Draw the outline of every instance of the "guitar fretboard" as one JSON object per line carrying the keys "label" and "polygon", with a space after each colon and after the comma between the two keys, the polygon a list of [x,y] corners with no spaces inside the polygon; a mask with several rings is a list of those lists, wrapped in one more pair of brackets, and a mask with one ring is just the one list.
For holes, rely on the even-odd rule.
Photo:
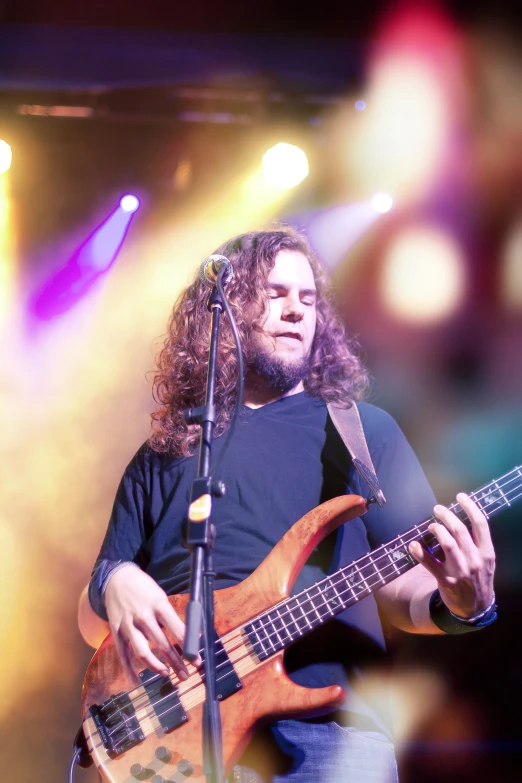
{"label": "guitar fretboard", "polygon": [[[417,562],[408,551],[409,543],[419,541],[434,556],[442,555],[441,546],[427,528],[437,519],[432,516],[409,530],[298,594],[282,602],[243,627],[258,657],[262,660],[285,648],[293,642],[415,566]],[[522,496],[522,467],[518,466],[498,479],[487,484],[470,495],[488,519],[512,504]],[[455,502],[449,508],[470,529],[472,525],[459,503]]]}

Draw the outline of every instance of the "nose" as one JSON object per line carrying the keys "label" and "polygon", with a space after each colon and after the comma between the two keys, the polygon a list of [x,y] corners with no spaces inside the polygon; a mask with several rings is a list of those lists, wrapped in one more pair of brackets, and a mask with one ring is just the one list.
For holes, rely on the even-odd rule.
{"label": "nose", "polygon": [[303,318],[305,305],[301,301],[299,294],[294,294],[290,291],[286,298],[282,314],[282,319],[289,322],[294,323],[300,322]]}

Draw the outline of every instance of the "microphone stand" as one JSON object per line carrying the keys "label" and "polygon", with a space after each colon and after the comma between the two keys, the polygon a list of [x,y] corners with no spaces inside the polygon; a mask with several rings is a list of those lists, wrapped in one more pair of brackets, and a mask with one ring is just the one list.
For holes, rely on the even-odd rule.
{"label": "microphone stand", "polygon": [[[199,636],[203,630],[203,653],[206,695],[203,718],[203,746],[204,772],[208,783],[222,783],[223,768],[220,707],[216,695],[216,652],[214,622],[214,576],[212,552],[215,539],[215,529],[210,520],[213,496],[220,497],[226,490],[222,482],[213,482],[210,477],[211,449],[216,417],[214,401],[219,326],[223,305],[218,289],[214,286],[206,304],[211,314],[211,329],[205,401],[204,405],[184,411],[185,420],[190,424],[199,424],[201,428],[198,462],[198,473],[191,486],[190,503],[185,532],[185,546],[192,552],[190,599],[187,607],[184,655],[190,660],[195,660],[199,653]],[[221,269],[219,275],[223,275],[225,270]]]}

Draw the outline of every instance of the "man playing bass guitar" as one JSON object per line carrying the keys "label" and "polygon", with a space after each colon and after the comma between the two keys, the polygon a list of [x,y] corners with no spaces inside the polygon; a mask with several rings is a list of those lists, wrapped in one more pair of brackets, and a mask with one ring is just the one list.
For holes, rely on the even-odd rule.
{"label": "man playing bass guitar", "polygon": [[[261,564],[295,521],[323,502],[342,495],[369,495],[326,411],[328,401],[346,406],[363,398],[368,386],[368,375],[332,306],[327,278],[304,237],[286,228],[270,231],[256,231],[233,238],[216,251],[231,260],[235,276],[226,289],[241,334],[246,371],[241,414],[219,470],[227,493],[214,503],[212,519],[218,533],[213,554],[217,589],[241,584]],[[294,592],[302,590],[435,514],[429,529],[444,552],[437,558],[417,541],[409,543],[409,554],[419,563],[291,645],[285,656],[285,668],[293,683],[311,688],[339,685],[345,689],[346,700],[324,716],[271,718],[265,733],[286,763],[270,772],[260,767],[244,779],[292,783],[333,783],[340,780],[358,783],[390,783],[399,779],[386,716],[357,693],[367,665],[384,655],[384,640],[379,614],[404,631],[427,634],[459,633],[489,624],[496,618],[493,588],[495,557],[487,521],[478,507],[465,494],[457,497],[471,524],[469,529],[452,511],[435,503],[435,499],[415,455],[395,421],[381,409],[359,401],[358,406],[372,459],[387,502],[383,508],[373,503],[364,514],[339,527],[314,548],[297,579]],[[160,408],[153,413],[151,435],[129,464],[120,483],[107,532],[90,581],[80,600],[79,619],[82,636],[96,648],[110,631],[121,667],[131,683],[144,668],[164,677],[174,674],[182,685],[194,671],[179,654],[185,626],[167,596],[189,591],[190,556],[182,541],[182,524],[187,512],[190,486],[196,472],[197,427],[186,425],[182,411],[203,403],[209,333],[208,288],[198,277],[181,295],[173,310],[153,385]],[[223,319],[218,356],[214,461],[219,458],[235,402],[237,361],[228,319]],[[173,779],[163,767],[157,780]]]}

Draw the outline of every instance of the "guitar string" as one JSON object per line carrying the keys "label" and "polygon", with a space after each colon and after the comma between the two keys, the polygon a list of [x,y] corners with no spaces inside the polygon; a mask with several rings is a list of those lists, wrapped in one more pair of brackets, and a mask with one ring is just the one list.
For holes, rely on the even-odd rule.
{"label": "guitar string", "polygon": [[[346,585],[346,577],[333,582],[331,577],[341,575],[344,571],[355,568],[359,572],[361,571],[356,564],[367,558],[370,562],[362,567],[376,566],[378,562],[384,559],[389,559],[385,566],[386,570],[391,569],[384,577],[385,580],[390,574],[401,575],[396,571],[407,565],[404,572],[417,563],[411,562],[409,554],[403,556],[407,558],[407,562],[399,564],[395,561],[392,564],[389,560],[391,554],[385,550],[385,553],[378,556],[375,560],[368,554],[346,567],[342,569],[335,574],[320,581],[307,590],[296,596],[292,596],[279,604],[264,612],[260,615],[239,628],[222,637],[221,641],[228,654],[245,645],[241,639],[235,647],[226,644],[227,637],[233,633],[236,634],[246,626],[251,625],[257,619],[261,620],[265,617],[273,612],[279,607],[283,607],[286,615],[290,616],[290,622],[299,629],[298,621],[293,617],[292,612],[297,608],[301,608],[303,612],[303,618],[298,618],[298,620],[305,619],[310,616],[317,615],[317,619],[321,622],[332,616],[332,611],[327,603],[318,607],[314,606],[314,600],[322,596],[324,601],[324,595],[320,589],[320,585],[330,582],[333,587],[337,587],[337,585]],[[509,504],[520,497],[522,493],[508,499],[508,496],[502,491],[517,478],[521,475],[519,467],[515,469],[501,478],[506,478],[514,473],[519,474],[500,485],[497,483],[503,479],[492,482],[474,493],[470,494],[472,498],[482,494],[478,501],[482,503],[482,510],[486,510],[487,506],[499,501],[498,494],[500,491],[502,506],[497,511]],[[379,575],[384,573],[384,569],[380,568],[378,572],[373,573],[365,579],[361,576],[361,580],[357,583],[352,583],[350,587],[345,586],[340,593],[336,591],[338,597],[342,600],[345,594],[349,593],[348,600],[351,598],[356,602],[371,593],[373,589],[383,582]],[[419,538],[425,537],[426,533],[422,533],[421,529],[425,527],[427,532],[427,527],[436,519],[433,517],[426,520],[405,533],[388,542],[372,552],[371,555],[375,555],[383,548],[392,546],[397,540],[405,549],[411,541]],[[276,652],[277,648],[271,640],[271,638],[277,638],[278,643],[282,643],[278,633],[283,631],[287,633],[288,638],[285,643],[292,639],[292,635],[289,631],[282,616],[279,612],[276,620],[282,621],[282,627],[268,633],[264,630],[266,638],[270,643],[273,649],[268,653],[268,657]],[[183,682],[180,680],[177,686],[180,694],[189,697],[191,691],[200,687],[201,681],[196,684],[191,686],[188,690],[183,691]],[[129,723],[130,719],[123,715],[123,720],[109,733],[111,737],[115,732],[121,730],[123,724]],[[297,599],[305,595],[305,602],[310,602],[312,608],[304,611]],[[159,714],[154,710],[150,715],[143,716],[150,718],[154,716],[158,718],[163,717],[170,712],[174,708],[169,708],[166,712]],[[130,700],[133,707],[137,709],[135,705],[144,697],[144,694],[140,694],[135,698]],[[462,512],[462,508],[455,502],[450,508],[454,513]],[[250,656],[245,654],[242,658],[232,661],[236,665]],[[284,605],[292,602],[293,600],[297,605],[288,610]],[[156,702],[154,706],[156,706],[173,694],[171,693]],[[113,712],[110,717],[117,716],[118,712],[122,715],[121,708]],[[219,669],[228,665],[228,661],[226,661],[216,667]],[[148,684],[156,679],[162,679],[161,675],[157,675],[157,677],[150,680]],[[518,487],[508,490],[508,494],[515,492]],[[360,589],[361,587],[364,592],[354,593],[355,589]],[[127,735],[129,736],[139,730],[135,729]],[[314,595],[310,596],[306,594],[315,590]],[[268,617],[269,628],[273,621]],[[258,638],[259,643],[264,647],[264,643]],[[219,683],[223,677],[216,679]],[[319,614],[327,608],[323,615]],[[194,706],[193,704],[187,707],[190,709]],[[484,502],[492,498],[491,502]],[[133,691],[132,690],[128,692],[129,696]],[[435,536],[431,536],[435,542]],[[150,704],[149,698],[146,703]],[[378,579],[373,579],[376,575]],[[409,538],[406,537],[411,534]],[[396,549],[394,551],[401,551]]]}
{"label": "guitar string", "polygon": [[[364,597],[373,591],[373,588],[379,584],[381,580],[375,581],[371,584],[367,584],[370,582],[370,577],[362,581],[367,583],[364,589],[364,594],[361,593],[355,594],[354,589],[360,587],[362,583],[361,582],[357,584],[352,585],[352,587],[348,587],[343,590],[341,594],[338,593],[339,596],[343,595],[346,593],[351,593],[351,597],[356,601],[357,601]],[[314,605],[313,600],[317,598],[321,594],[319,590],[314,594],[316,595],[310,596],[306,595],[306,594],[312,590],[310,587],[309,591],[304,591],[304,592],[306,596],[306,601],[310,602],[312,606],[312,610],[307,610],[306,614],[304,614],[305,620],[307,614],[310,615],[316,614],[320,622],[324,620],[324,619],[328,619],[329,616],[331,616],[331,611],[328,611],[321,615],[320,614],[320,610],[324,610],[324,606],[320,606],[319,609]],[[266,639],[270,639],[270,635],[271,637],[278,636],[278,630],[284,630],[288,633],[288,628],[283,624],[283,629],[279,629],[267,635],[265,630]],[[157,717],[162,717],[173,709],[171,708],[164,713],[158,714],[155,710],[153,714]],[[395,567],[397,564],[393,564],[389,563],[386,568],[392,568],[394,574],[396,570]],[[200,686],[200,683],[197,683],[196,687],[192,686],[184,694],[190,694],[190,691]],[[291,610],[286,613],[289,614],[291,618],[291,622],[295,625],[297,624],[291,613]],[[514,497],[511,497],[509,501],[506,496],[506,504],[511,501],[516,500],[518,496]],[[114,733],[114,731],[121,730],[122,722],[120,724],[110,733]],[[227,652],[232,652],[235,648],[231,648],[229,644]],[[272,608],[269,612],[265,612],[264,615],[268,614],[273,611],[276,607],[272,607]],[[228,665],[228,662],[224,662],[224,663],[217,667],[220,668],[223,666]],[[241,662],[242,658],[232,662],[237,664]],[[156,706],[165,699],[161,699],[154,705]],[[406,538],[405,534],[401,535],[403,536],[397,537],[401,539]],[[223,644],[226,641],[226,635],[222,640]],[[194,704],[190,705],[187,705],[190,710]],[[510,482],[506,482],[502,487],[503,488]],[[271,651],[272,655],[276,650],[275,648]],[[431,520],[426,520],[427,523],[431,524]],[[496,502],[497,498],[493,498],[493,502]],[[131,703],[135,704],[137,700],[136,699]],[[124,719],[123,723],[127,723],[128,721]],[[242,629],[235,629],[235,633],[236,632]],[[314,585],[314,589],[318,587],[318,585]],[[135,733],[136,729],[129,734]],[[494,495],[494,492],[491,492],[490,495]],[[413,536],[412,540],[418,536]],[[297,595],[292,598],[297,599]],[[282,619],[280,615],[277,619]],[[249,656],[243,656],[243,658],[247,658]],[[116,710],[113,714],[111,715],[116,715]],[[291,601],[291,599],[286,599],[287,601]],[[216,680],[219,682],[222,678]],[[145,717],[152,717],[152,713],[151,715]],[[290,639],[291,641],[291,634],[289,634]],[[274,647],[273,643],[271,643],[271,646]],[[497,491],[499,488],[497,483],[497,485]],[[339,580],[336,584],[340,584]],[[481,499],[484,500],[484,495]],[[408,563],[408,568],[411,565]],[[342,583],[346,580],[341,580]],[[279,637],[278,638],[279,642],[281,641]],[[382,559],[382,555],[381,557],[377,559]],[[489,503],[484,506],[490,505]],[[329,581],[328,580],[321,580],[323,581]],[[479,490],[483,492],[485,490]],[[418,528],[421,526],[415,526]],[[402,566],[405,564],[401,564],[401,568]],[[455,506],[459,504],[454,504]],[[183,694],[181,690],[182,696]],[[414,532],[413,531],[408,532]],[[374,576],[374,574],[371,575]],[[169,698],[168,697],[163,698]],[[120,712],[121,715],[121,709]],[[377,551],[379,550],[374,550]],[[360,561],[355,561],[358,562]],[[404,569],[407,570],[409,569]]]}
{"label": "guitar string", "polygon": [[[309,615],[316,614],[320,622],[332,615],[332,611],[327,611],[324,615],[319,615],[319,610],[320,609],[324,609],[324,605],[317,608],[312,601],[318,597],[323,595],[319,589],[319,585],[325,582],[331,581],[331,579],[327,578],[312,587],[298,595],[306,595],[305,600],[311,603],[312,607],[312,611],[308,610],[305,614],[303,610],[303,615],[306,620]],[[374,587],[376,587],[381,581],[381,579],[374,581],[370,584],[370,577],[367,577],[367,579],[362,578],[361,582],[354,584],[350,587],[344,589],[341,594],[337,591],[339,597],[347,592],[350,593],[355,602],[359,600],[372,592]],[[396,541],[398,538],[400,542],[406,544],[406,545],[411,542],[409,541],[418,538],[418,533],[420,528],[428,525],[432,522],[434,518],[425,521],[408,532],[409,533],[413,533],[416,529],[416,532],[410,540],[406,541],[402,541],[402,539],[406,539],[406,534],[396,537]],[[267,634],[265,628],[265,635],[270,642],[270,637],[274,637],[277,636],[280,644],[282,642],[278,636],[278,631],[286,631],[291,641],[291,634],[288,634],[288,629],[283,621],[283,628],[277,629],[269,634]],[[506,482],[500,488],[497,482],[493,482],[488,486],[493,486],[493,491],[489,493],[490,497],[494,495],[499,491],[505,488],[510,482],[511,484],[513,480]],[[392,573],[396,574],[397,563],[390,563],[388,562],[386,567],[392,569]],[[372,560],[368,565],[373,565],[384,557],[390,557],[388,551],[385,555],[381,555],[374,561]],[[292,615],[292,610],[287,610],[286,612],[290,617],[293,624],[297,626],[298,625],[295,619]],[[360,593],[357,594],[353,591],[357,588],[361,588],[363,583],[365,583],[364,594]],[[511,497],[509,501],[505,495],[504,497],[505,505],[509,504],[510,501],[516,500],[520,496]],[[292,599],[296,600],[299,596],[294,596],[286,600],[277,606],[281,606],[286,603],[292,601]],[[272,607],[268,612],[264,612],[260,617],[260,619],[274,611],[277,607]],[[346,568],[357,566],[357,563],[369,556],[365,555],[357,561]],[[160,715],[154,711],[154,715],[157,717],[162,717],[170,712],[172,708],[163,713]],[[498,498],[493,498],[493,501],[490,503],[484,503],[483,508],[485,508],[493,503],[498,501]],[[194,687],[199,687],[200,683],[195,686],[191,686],[184,694],[189,694],[190,690],[194,690]],[[142,695],[141,694],[135,699],[131,700],[131,702],[134,706]],[[155,707],[162,702],[166,698],[168,698],[169,694],[155,703]],[[331,584],[335,585],[345,583],[346,579],[341,579],[341,580]],[[274,646],[273,642],[271,642],[272,650],[268,652],[272,654],[277,651]],[[227,652],[233,652],[237,647],[233,648],[232,649],[229,644],[228,648],[225,648]],[[121,729],[122,722],[115,728],[111,734]],[[405,571],[415,564],[408,560],[407,564],[408,568],[405,569]],[[312,589],[316,589],[315,595],[309,597],[308,592],[312,592]],[[473,494],[484,493],[488,487],[486,487]],[[218,669],[228,665],[228,662],[224,662],[223,664],[218,665]],[[452,510],[456,510],[458,506],[456,503],[451,506]],[[488,499],[487,495],[483,494],[481,500],[483,501]],[[227,635],[221,639],[224,646],[227,638]],[[121,709],[110,714],[112,716],[116,715],[119,711],[121,715]],[[180,691],[181,695],[183,695],[182,687],[183,683],[180,681],[181,686]],[[241,628],[235,629],[234,634],[241,630]],[[233,662],[237,664],[241,662],[241,659]],[[341,574],[345,569],[340,569],[342,570],[336,574]],[[123,723],[127,723],[129,721],[124,718]],[[276,619],[282,620],[281,614]],[[385,546],[389,546],[392,542],[388,542]],[[400,568],[404,566],[405,564],[401,562]],[[380,550],[374,550],[373,554],[374,554]],[[251,621],[245,625],[249,625],[254,621]],[[371,577],[373,577],[377,574],[372,573]],[[271,623],[270,618],[268,618],[270,625]],[[161,675],[158,675],[158,679],[160,679]],[[243,646],[240,642],[239,647]],[[515,469],[513,472],[517,471],[519,469]],[[219,682],[222,678],[221,678],[216,681]],[[509,490],[510,493],[514,490]],[[459,506],[459,510],[462,511],[462,510]],[[245,658],[249,656],[242,656]],[[284,641],[288,642],[288,639]],[[260,642],[262,646],[264,644]],[[135,731],[130,733],[135,733],[136,729]],[[147,717],[152,717],[150,716],[144,716]],[[365,568],[369,566],[364,566]],[[358,572],[360,570],[357,568]],[[326,604],[326,605],[328,609],[328,605]],[[267,652],[264,650],[265,654]]]}
{"label": "guitar string", "polygon": [[[356,596],[351,588],[347,588],[341,592],[344,593],[351,593],[351,597],[357,601],[364,597],[368,594],[372,592],[372,588],[376,586],[380,582],[374,582],[368,590],[363,594]],[[189,711],[190,710],[199,703],[202,701],[199,695],[193,693],[192,700],[190,703],[187,697],[185,705]],[[162,713],[156,713],[156,711],[148,715],[142,716],[150,718],[155,716],[158,719],[166,715],[173,710],[171,708]],[[184,692],[188,695],[190,695],[190,691],[194,691],[200,687],[202,683],[198,682],[195,686],[191,686],[188,691]],[[244,657],[230,662],[237,665],[240,664],[243,659],[249,659],[249,656],[242,656]],[[330,614],[326,612],[319,618],[320,620],[329,619]],[[510,498],[510,501],[513,501],[522,496],[522,492],[520,494]],[[129,737],[137,731],[142,729],[140,728],[127,733],[127,737]],[[319,617],[319,612],[315,606],[313,610]],[[122,722],[121,721],[117,730],[121,730],[122,726]],[[98,747],[103,743],[97,743],[99,744],[93,747]],[[129,721],[124,720],[123,723],[127,723]],[[273,649],[272,654],[277,651]],[[319,607],[319,609],[323,609],[325,607]],[[266,656],[270,658],[270,655]]]}

